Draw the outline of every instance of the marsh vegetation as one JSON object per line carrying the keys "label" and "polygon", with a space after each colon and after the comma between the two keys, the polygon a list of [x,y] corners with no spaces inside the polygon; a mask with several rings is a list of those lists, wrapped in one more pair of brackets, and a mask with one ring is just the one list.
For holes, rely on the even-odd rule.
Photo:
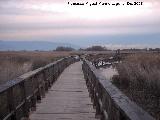
{"label": "marsh vegetation", "polygon": [[39,51],[31,52],[24,52],[26,51],[16,52],[11,51],[9,52],[0,52],[0,84],[2,84],[9,80],[11,80],[29,71],[34,70],[45,65],[58,59],[62,57],[67,56],[71,54],[71,52],[37,52]]}
{"label": "marsh vegetation", "polygon": [[125,58],[122,63],[120,63],[116,66],[118,73],[118,75],[115,75],[113,78],[113,83],[122,91],[133,101],[137,103],[137,104],[147,111],[158,120],[160,120],[160,54],[156,53],[139,53],[131,55],[130,55]]}

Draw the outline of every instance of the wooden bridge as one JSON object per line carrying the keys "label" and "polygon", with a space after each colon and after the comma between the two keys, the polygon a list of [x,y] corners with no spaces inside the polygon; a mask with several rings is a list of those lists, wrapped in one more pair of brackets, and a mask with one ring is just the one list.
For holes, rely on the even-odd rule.
{"label": "wooden bridge", "polygon": [[30,72],[23,75],[12,81],[0,86],[0,120],[94,120],[98,119],[105,120],[154,120],[151,116],[134,103],[132,102],[114,86],[113,86],[111,82],[100,75],[97,69],[92,65],[87,60],[79,61],[73,57],[67,57],[50,64],[46,66]]}
{"label": "wooden bridge", "polygon": [[77,120],[95,120],[95,111],[93,108],[93,106],[89,97],[89,93],[88,93],[87,89],[83,75],[81,67],[82,62],[78,62],[71,65],[66,69],[64,71],[60,76],[53,86],[51,88],[45,98],[41,101],[42,103],[37,105],[37,109],[30,117],[31,120],[60,120],[64,119]]}

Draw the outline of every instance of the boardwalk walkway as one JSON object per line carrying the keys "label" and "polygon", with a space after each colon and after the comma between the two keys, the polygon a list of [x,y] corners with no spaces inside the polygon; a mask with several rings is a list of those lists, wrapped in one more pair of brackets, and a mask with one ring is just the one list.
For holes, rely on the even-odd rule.
{"label": "boardwalk walkway", "polygon": [[42,99],[41,103],[37,104],[37,110],[30,115],[30,119],[33,120],[96,120],[95,117],[95,111],[93,108],[93,106],[89,97],[89,94],[86,85],[83,75],[82,68],[81,69],[82,64],[81,62],[77,62],[67,67],[52,87],[47,94],[45,98]]}

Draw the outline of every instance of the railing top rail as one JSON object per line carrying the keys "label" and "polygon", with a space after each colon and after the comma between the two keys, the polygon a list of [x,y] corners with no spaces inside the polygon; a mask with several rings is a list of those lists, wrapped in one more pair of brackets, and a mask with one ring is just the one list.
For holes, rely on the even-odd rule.
{"label": "railing top rail", "polygon": [[92,72],[94,76],[95,74],[96,81],[98,81],[101,85],[106,94],[110,96],[111,101],[114,103],[117,108],[125,117],[126,118],[130,120],[153,120],[155,119],[151,116],[145,111],[135,103],[133,102],[125,95],[116,87],[112,84],[110,80],[108,80],[101,74],[100,73],[88,60],[84,59],[83,59],[86,64],[87,62],[88,67],[89,67],[91,72]]}

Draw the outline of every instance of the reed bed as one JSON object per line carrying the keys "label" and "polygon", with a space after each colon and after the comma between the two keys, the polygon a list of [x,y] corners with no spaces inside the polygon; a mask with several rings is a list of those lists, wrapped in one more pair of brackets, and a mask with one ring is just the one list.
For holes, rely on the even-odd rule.
{"label": "reed bed", "polygon": [[43,66],[60,58],[66,56],[68,56],[74,53],[68,52],[58,52],[54,51],[46,52],[34,51],[30,52],[20,51],[22,52],[9,51],[5,51],[7,52],[0,52],[0,84],[6,83],[5,82],[13,79],[27,72],[38,68]]}
{"label": "reed bed", "polygon": [[146,53],[140,54],[136,53],[136,54],[128,56],[120,63],[116,66],[119,74],[113,77],[113,83],[120,89],[132,100],[142,107],[144,109],[147,111],[154,117],[158,120],[160,120],[160,54],[158,53]]}

